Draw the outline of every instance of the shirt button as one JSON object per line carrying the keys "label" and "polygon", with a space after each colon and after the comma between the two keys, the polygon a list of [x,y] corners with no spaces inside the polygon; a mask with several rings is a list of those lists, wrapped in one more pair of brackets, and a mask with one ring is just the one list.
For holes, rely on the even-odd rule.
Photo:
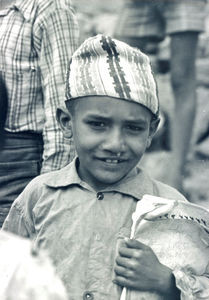
{"label": "shirt button", "polygon": [[99,200],[103,200],[104,198],[104,196],[102,192],[98,192],[97,195],[97,199]]}
{"label": "shirt button", "polygon": [[101,239],[99,234],[95,234],[95,239],[96,241],[100,241]]}
{"label": "shirt button", "polygon": [[93,294],[92,293],[87,291],[88,292],[84,292],[83,296],[83,300],[93,300],[94,298]]}

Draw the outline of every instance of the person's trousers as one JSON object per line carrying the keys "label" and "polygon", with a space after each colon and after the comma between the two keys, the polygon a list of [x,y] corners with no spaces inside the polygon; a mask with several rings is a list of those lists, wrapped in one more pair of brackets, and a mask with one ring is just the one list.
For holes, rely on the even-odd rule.
{"label": "person's trousers", "polygon": [[23,190],[28,183],[35,177],[40,174],[41,164],[42,160],[43,146],[42,135],[40,134],[24,132],[22,133],[16,133],[4,132],[1,138],[0,159],[0,227],[1,227],[6,217],[13,202]]}

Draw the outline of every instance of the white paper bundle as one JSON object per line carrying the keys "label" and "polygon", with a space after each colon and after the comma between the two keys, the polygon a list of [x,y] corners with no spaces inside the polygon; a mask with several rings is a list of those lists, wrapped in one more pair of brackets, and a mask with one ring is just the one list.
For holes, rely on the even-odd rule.
{"label": "white paper bundle", "polygon": [[[199,276],[205,274],[206,270],[209,266],[209,212],[200,206],[185,202],[166,199],[149,195],[145,195],[137,204],[136,210],[132,216],[133,224],[130,238],[133,238],[151,247],[157,256],[160,262],[174,270],[182,270],[187,273]],[[151,300],[162,300],[162,297],[155,293],[127,290],[124,287],[120,300],[140,300],[144,299]]]}

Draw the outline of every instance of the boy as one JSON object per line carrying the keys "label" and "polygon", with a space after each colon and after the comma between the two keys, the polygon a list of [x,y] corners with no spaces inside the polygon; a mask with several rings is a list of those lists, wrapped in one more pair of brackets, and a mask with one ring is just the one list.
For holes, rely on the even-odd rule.
{"label": "boy", "polygon": [[[57,268],[58,273],[64,282],[71,300],[88,299],[96,299],[101,300],[120,299],[122,287],[138,290],[140,299],[140,291],[155,291],[163,299],[180,299],[180,289],[185,287],[181,278],[175,278],[171,269],[160,263],[151,248],[137,241],[126,239],[119,249],[120,254],[116,255],[116,246],[121,238],[129,237],[132,223],[131,218],[137,203],[144,194],[149,194],[174,199],[184,200],[183,196],[172,188],[149,178],[145,173],[136,166],[150,143],[158,125],[159,105],[157,95],[156,86],[147,56],[124,43],[104,36],[98,35],[85,41],[74,54],[70,63],[67,78],[66,102],[67,110],[58,110],[57,117],[66,138],[74,137],[75,147],[78,155],[71,164],[58,171],[40,176],[33,180],[15,202],[4,225],[5,229],[33,239],[36,247],[47,249]],[[193,293],[193,285],[189,286],[189,294]],[[194,277],[198,287],[199,278]],[[200,290],[196,289],[194,294]]]}

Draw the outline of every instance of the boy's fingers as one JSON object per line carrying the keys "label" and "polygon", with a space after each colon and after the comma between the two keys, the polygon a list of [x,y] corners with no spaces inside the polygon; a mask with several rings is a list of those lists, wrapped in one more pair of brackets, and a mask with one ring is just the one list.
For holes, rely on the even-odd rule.
{"label": "boy's fingers", "polygon": [[125,238],[125,242],[128,247],[128,248],[137,249],[145,250],[150,247],[148,247],[148,246],[143,243],[138,241],[139,240]]}
{"label": "boy's fingers", "polygon": [[114,283],[119,285],[123,287],[134,288],[134,284],[133,284],[132,280],[130,280],[122,276],[116,276],[113,281]]}
{"label": "boy's fingers", "polygon": [[126,246],[121,246],[123,247],[120,247],[118,251],[120,255],[124,257],[131,258],[133,255],[133,249],[125,247]]}
{"label": "boy's fingers", "polygon": [[122,257],[118,256],[116,259],[116,264],[119,266],[126,268],[132,269],[134,267],[133,264],[132,260],[129,259],[131,258]]}
{"label": "boy's fingers", "polygon": [[128,268],[127,268],[120,266],[115,266],[114,270],[116,275],[117,276],[121,276],[127,278],[134,278],[134,272]]}

